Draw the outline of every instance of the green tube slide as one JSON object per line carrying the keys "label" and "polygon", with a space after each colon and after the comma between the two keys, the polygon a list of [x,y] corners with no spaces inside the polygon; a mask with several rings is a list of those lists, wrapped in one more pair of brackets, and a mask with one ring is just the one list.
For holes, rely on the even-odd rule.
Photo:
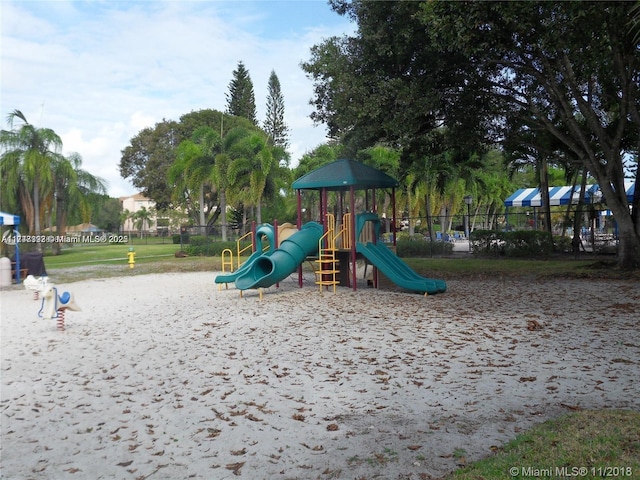
{"label": "green tube slide", "polygon": [[[259,226],[256,230],[256,251],[252,253],[249,257],[236,271],[226,274],[217,275],[214,282],[218,284],[234,282],[237,278],[239,276],[248,271],[256,260],[262,256],[271,254],[275,250],[274,241],[274,227],[267,223],[266,223]],[[269,248],[265,253],[263,250],[263,237],[267,239],[269,243]]]}
{"label": "green tube slide", "polygon": [[301,230],[281,242],[280,247],[270,254],[258,257],[247,270],[236,278],[235,282],[236,288],[243,290],[269,287],[281,281],[293,273],[306,257],[317,253],[318,243],[324,232],[322,225],[315,222],[310,222],[302,226]]}

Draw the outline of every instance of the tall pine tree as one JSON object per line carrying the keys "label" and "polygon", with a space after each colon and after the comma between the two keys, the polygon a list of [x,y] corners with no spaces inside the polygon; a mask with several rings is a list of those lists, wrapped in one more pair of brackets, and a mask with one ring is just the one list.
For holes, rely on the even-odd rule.
{"label": "tall pine tree", "polygon": [[233,77],[229,85],[229,93],[226,94],[227,100],[227,113],[249,119],[254,125],[258,125],[256,112],[256,108],[253,84],[248,71],[245,67],[242,61],[239,61],[236,70],[233,71]]}
{"label": "tall pine tree", "polygon": [[281,85],[275,71],[272,70],[268,83],[268,89],[266,118],[264,122],[264,129],[267,133],[273,145],[286,149],[289,143],[288,135],[288,127],[284,120],[284,98],[281,91]]}

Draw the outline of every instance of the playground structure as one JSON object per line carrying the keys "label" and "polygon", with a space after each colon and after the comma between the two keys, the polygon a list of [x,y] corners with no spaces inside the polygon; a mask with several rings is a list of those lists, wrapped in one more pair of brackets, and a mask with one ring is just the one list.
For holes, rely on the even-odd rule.
{"label": "playground structure", "polygon": [[[357,260],[362,259],[373,266],[372,282],[374,287],[379,288],[381,274],[395,284],[405,289],[426,294],[432,294],[446,291],[446,283],[442,280],[429,279],[418,275],[387,246],[379,241],[381,229],[381,218],[376,214],[375,193],[377,188],[390,189],[393,209],[392,226],[396,223],[395,206],[395,189],[398,185],[397,181],[379,170],[351,160],[338,160],[315,170],[294,181],[292,187],[297,190],[298,209],[297,230],[289,229],[285,239],[278,239],[278,229],[268,224],[260,225],[251,236],[253,252],[237,270],[217,276],[215,282],[222,285],[233,282],[240,291],[251,289],[262,289],[276,284],[297,271],[299,287],[303,284],[302,265],[305,260],[313,260],[315,265],[314,271],[320,291],[330,287],[335,292],[338,285],[357,289]],[[319,191],[319,221],[302,224],[302,191]],[[328,212],[328,191],[337,191],[336,215]],[[365,195],[362,212],[356,214],[355,190],[364,190]],[[223,269],[227,266],[233,267],[233,254],[227,250],[230,261],[223,255]],[[345,208],[345,195],[349,192],[349,206]],[[393,229],[393,249],[396,243],[395,229]],[[238,262],[242,252],[238,240]],[[268,246],[263,245],[263,239],[268,239]],[[340,221],[336,226],[336,216]]]}

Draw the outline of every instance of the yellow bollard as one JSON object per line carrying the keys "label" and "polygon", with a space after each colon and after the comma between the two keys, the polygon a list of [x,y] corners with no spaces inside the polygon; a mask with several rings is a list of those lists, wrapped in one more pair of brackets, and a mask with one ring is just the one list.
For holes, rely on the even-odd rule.
{"label": "yellow bollard", "polygon": [[134,268],[135,260],[135,253],[133,247],[131,247],[130,246],[129,251],[127,254],[128,258],[128,262],[130,269],[133,269]]}

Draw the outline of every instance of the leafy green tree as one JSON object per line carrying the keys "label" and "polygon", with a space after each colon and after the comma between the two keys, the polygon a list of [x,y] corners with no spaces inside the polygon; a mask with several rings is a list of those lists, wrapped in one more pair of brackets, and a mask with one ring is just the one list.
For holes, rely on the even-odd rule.
{"label": "leafy green tree", "polygon": [[[318,146],[311,151],[304,154],[301,158],[297,166],[292,172],[292,179],[295,180],[322,166],[337,160],[343,156],[344,146],[336,142],[330,142]],[[308,221],[313,219],[313,212],[319,212],[319,196],[303,192],[302,203],[302,207],[304,210],[304,221]],[[297,204],[293,202],[291,206],[293,211],[297,208]]]}
{"label": "leafy green tree", "polygon": [[[3,190],[10,196],[20,199],[20,207],[25,216],[30,233],[40,236],[42,216],[44,212],[41,208],[47,193],[52,192],[53,184],[52,163],[59,159],[62,146],[61,138],[52,130],[47,128],[38,128],[28,122],[24,114],[20,110],[15,110],[6,117],[11,130],[1,130],[0,135],[0,145],[3,151],[0,161],[0,176],[3,182]],[[39,243],[37,249],[42,250]]]}
{"label": "leafy green tree", "polygon": [[168,120],[164,120],[156,124],[153,128],[149,127],[142,130],[130,140],[130,144],[121,151],[121,159],[119,164],[120,174],[122,178],[130,180],[135,188],[139,189],[144,196],[153,200],[159,208],[165,208],[171,205],[172,199],[172,192],[167,183],[167,171],[175,157],[175,150],[180,142],[190,136],[182,137],[178,129],[178,122]]}
{"label": "leafy green tree", "polygon": [[639,45],[628,32],[631,5],[627,2],[575,2],[543,3],[511,2],[507,3],[485,2],[458,3],[452,2],[424,2],[422,20],[433,41],[469,59],[465,72],[475,72],[491,82],[491,88],[475,90],[484,103],[493,102],[501,107],[503,126],[526,117],[533,128],[548,133],[574,155],[598,182],[609,209],[615,214],[619,234],[618,266],[625,268],[640,268],[640,195],[630,206],[624,193],[625,157],[638,154],[640,142],[640,103],[639,99],[640,59]]}
{"label": "leafy green tree", "polygon": [[232,73],[233,77],[229,85],[229,91],[226,95],[227,99],[227,113],[235,116],[247,118],[255,125],[258,125],[257,120],[255,98],[253,84],[249,72],[240,60],[237,67]]}
{"label": "leafy green tree", "polygon": [[[429,131],[446,126],[448,144],[442,146],[444,150],[476,151],[480,138],[477,133],[478,126],[489,121],[484,109],[463,85],[480,88],[478,75],[462,70],[464,57],[430,44],[419,16],[421,11],[420,2],[380,2],[333,0],[330,5],[340,14],[349,15],[358,25],[357,35],[350,37],[333,37],[312,48],[310,60],[301,66],[314,83],[313,119],[328,126],[329,134],[343,142],[348,150],[352,152],[381,143],[402,150],[402,160],[408,162],[432,148],[428,137]],[[465,102],[465,112],[455,112],[452,98]],[[457,154],[453,159],[465,157]]]}
{"label": "leafy green tree", "polygon": [[122,178],[129,179],[141,193],[155,202],[158,209],[162,211],[174,206],[172,186],[167,183],[168,170],[176,159],[176,149],[182,141],[191,139],[193,134],[198,128],[206,126],[223,136],[230,130],[239,126],[244,128],[258,130],[250,121],[244,118],[229,115],[219,111],[210,109],[204,109],[182,115],[178,121],[172,121],[164,120],[153,127],[144,129],[131,139],[130,144],[123,150],[119,166]]}
{"label": "leafy green tree", "polygon": [[319,145],[311,151],[304,154],[299,161],[297,166],[293,170],[293,177],[296,179],[322,166],[337,160],[344,155],[344,146],[336,142],[332,142]]}
{"label": "leafy green tree", "polygon": [[273,69],[269,77],[268,86],[267,105],[266,118],[263,125],[264,130],[269,137],[271,144],[286,149],[289,143],[288,127],[284,120],[284,97],[281,90],[280,82],[275,72]]}
{"label": "leafy green tree", "polygon": [[91,218],[93,223],[100,228],[109,232],[118,232],[122,223],[120,219],[121,204],[117,198],[110,197],[104,194],[90,193],[87,196],[87,201],[91,208]]}

